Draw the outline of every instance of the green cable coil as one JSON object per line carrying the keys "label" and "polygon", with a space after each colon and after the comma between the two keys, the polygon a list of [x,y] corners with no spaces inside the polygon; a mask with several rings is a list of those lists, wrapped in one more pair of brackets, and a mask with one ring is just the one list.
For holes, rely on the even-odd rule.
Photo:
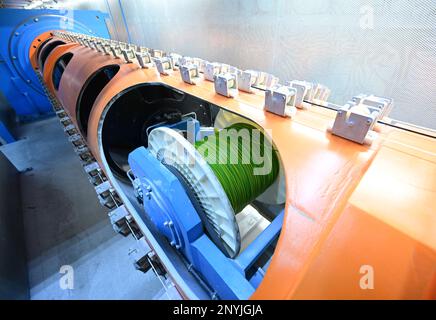
{"label": "green cable coil", "polygon": [[207,137],[203,140],[196,142],[195,146],[197,150],[206,161],[214,173],[221,184],[226,194],[235,213],[236,214],[242,211],[245,207],[268,189],[274,182],[277,178],[279,173],[279,160],[276,151],[268,140],[260,130],[250,124],[242,123],[237,123],[226,128]]}

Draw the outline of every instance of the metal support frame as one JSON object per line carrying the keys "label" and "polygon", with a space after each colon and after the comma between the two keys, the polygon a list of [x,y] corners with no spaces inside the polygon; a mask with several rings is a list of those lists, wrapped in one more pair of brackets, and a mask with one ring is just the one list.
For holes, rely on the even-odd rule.
{"label": "metal support frame", "polygon": [[[247,299],[255,292],[255,287],[248,277],[247,270],[254,265],[259,258],[278,236],[281,229],[284,213],[282,212],[240,255],[236,260],[226,257],[222,251],[205,235],[201,220],[179,179],[146,148],[141,147],[131,152],[128,159],[136,185],[144,195],[143,200],[144,211],[148,214],[161,234],[165,236],[170,244],[177,250],[181,252],[191,265],[192,271],[198,272],[207,283],[215,290],[217,295],[223,299]],[[256,273],[255,277],[261,277],[260,273]],[[171,193],[164,191],[172,189]]]}
{"label": "metal support frame", "polygon": [[393,100],[389,98],[379,97],[372,95],[361,94],[354,97],[338,111],[332,127],[327,129],[333,134],[358,143],[371,145],[376,136],[376,132],[373,129],[378,120],[379,120],[388,114],[392,108],[393,104]]}
{"label": "metal support frame", "polygon": [[288,86],[282,86],[278,85],[270,89],[267,89],[265,93],[265,105],[264,107],[266,111],[279,115],[283,117],[292,117],[296,112],[295,104],[297,90]]}
{"label": "metal support frame", "polygon": [[169,57],[163,57],[161,58],[156,58],[154,59],[158,72],[163,75],[168,75],[172,73],[174,69],[174,67],[172,59]]}
{"label": "metal support frame", "polygon": [[195,85],[201,80],[199,72],[198,66],[193,64],[190,64],[186,65],[181,65],[180,68],[180,72],[182,80],[186,83],[190,84]]}
{"label": "metal support frame", "polygon": [[238,93],[238,85],[237,74],[228,72],[226,73],[222,73],[215,75],[214,80],[214,84],[215,92],[226,97],[231,98],[235,97]]}

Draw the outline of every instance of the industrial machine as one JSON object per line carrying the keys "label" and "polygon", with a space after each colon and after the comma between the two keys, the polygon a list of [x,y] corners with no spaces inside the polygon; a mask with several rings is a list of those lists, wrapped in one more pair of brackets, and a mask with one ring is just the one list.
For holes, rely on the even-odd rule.
{"label": "industrial machine", "polygon": [[191,299],[305,299],[436,298],[436,229],[434,197],[436,193],[436,146],[432,133],[410,127],[395,128],[386,117],[393,103],[391,99],[369,95],[356,96],[342,108],[327,103],[329,89],[319,84],[294,80],[283,85],[275,76],[251,70],[239,70],[234,67],[74,32],[52,30],[37,36],[29,50],[29,61],[42,84],[102,203],[111,210],[110,217],[116,229],[146,241],[153,251],[137,259],[168,275],[182,296]]}

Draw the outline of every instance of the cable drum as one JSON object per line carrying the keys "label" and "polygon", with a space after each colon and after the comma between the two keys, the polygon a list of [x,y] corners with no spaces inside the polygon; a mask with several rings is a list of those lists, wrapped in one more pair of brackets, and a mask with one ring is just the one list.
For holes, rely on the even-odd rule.
{"label": "cable drum", "polygon": [[197,151],[201,154],[213,171],[221,184],[230,202],[233,209],[236,214],[240,212],[274,183],[279,173],[279,160],[276,153],[269,141],[259,129],[247,123],[236,123],[200,141],[195,144]]}
{"label": "cable drum", "polygon": [[217,132],[198,142],[194,146],[175,130],[165,127],[159,127],[150,131],[148,148],[153,155],[173,172],[177,170],[176,176],[181,181],[188,195],[198,208],[204,226],[211,239],[226,256],[233,258],[239,254],[241,247],[241,237],[239,227],[236,220],[236,215],[274,183],[278,175],[279,169],[278,155],[262,132],[250,124],[238,123]]}

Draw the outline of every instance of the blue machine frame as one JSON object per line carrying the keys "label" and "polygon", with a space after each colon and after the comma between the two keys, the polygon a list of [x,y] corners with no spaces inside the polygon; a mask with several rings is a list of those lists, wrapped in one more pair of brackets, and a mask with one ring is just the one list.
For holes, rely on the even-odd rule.
{"label": "blue machine frame", "polygon": [[105,20],[108,15],[99,11],[77,10],[47,10],[43,9],[31,10],[9,9],[0,9],[0,53],[0,88],[19,118],[23,120],[31,120],[52,112],[51,106],[31,66],[28,56],[31,42],[39,35],[47,31],[61,29],[108,38],[109,34]]}
{"label": "blue machine frame", "polygon": [[144,209],[161,234],[165,236],[173,247],[184,255],[195,271],[202,275],[203,280],[210,285],[221,299],[247,299],[253,294],[263,277],[263,270],[256,270],[251,276],[248,272],[261,255],[279,236],[283,221],[284,212],[282,211],[272,222],[236,259],[231,259],[225,256],[209,238],[205,233],[200,218],[181,183],[174,174],[144,147],[140,147],[129,154],[129,162],[132,172],[136,179],[136,185],[140,190]]}

